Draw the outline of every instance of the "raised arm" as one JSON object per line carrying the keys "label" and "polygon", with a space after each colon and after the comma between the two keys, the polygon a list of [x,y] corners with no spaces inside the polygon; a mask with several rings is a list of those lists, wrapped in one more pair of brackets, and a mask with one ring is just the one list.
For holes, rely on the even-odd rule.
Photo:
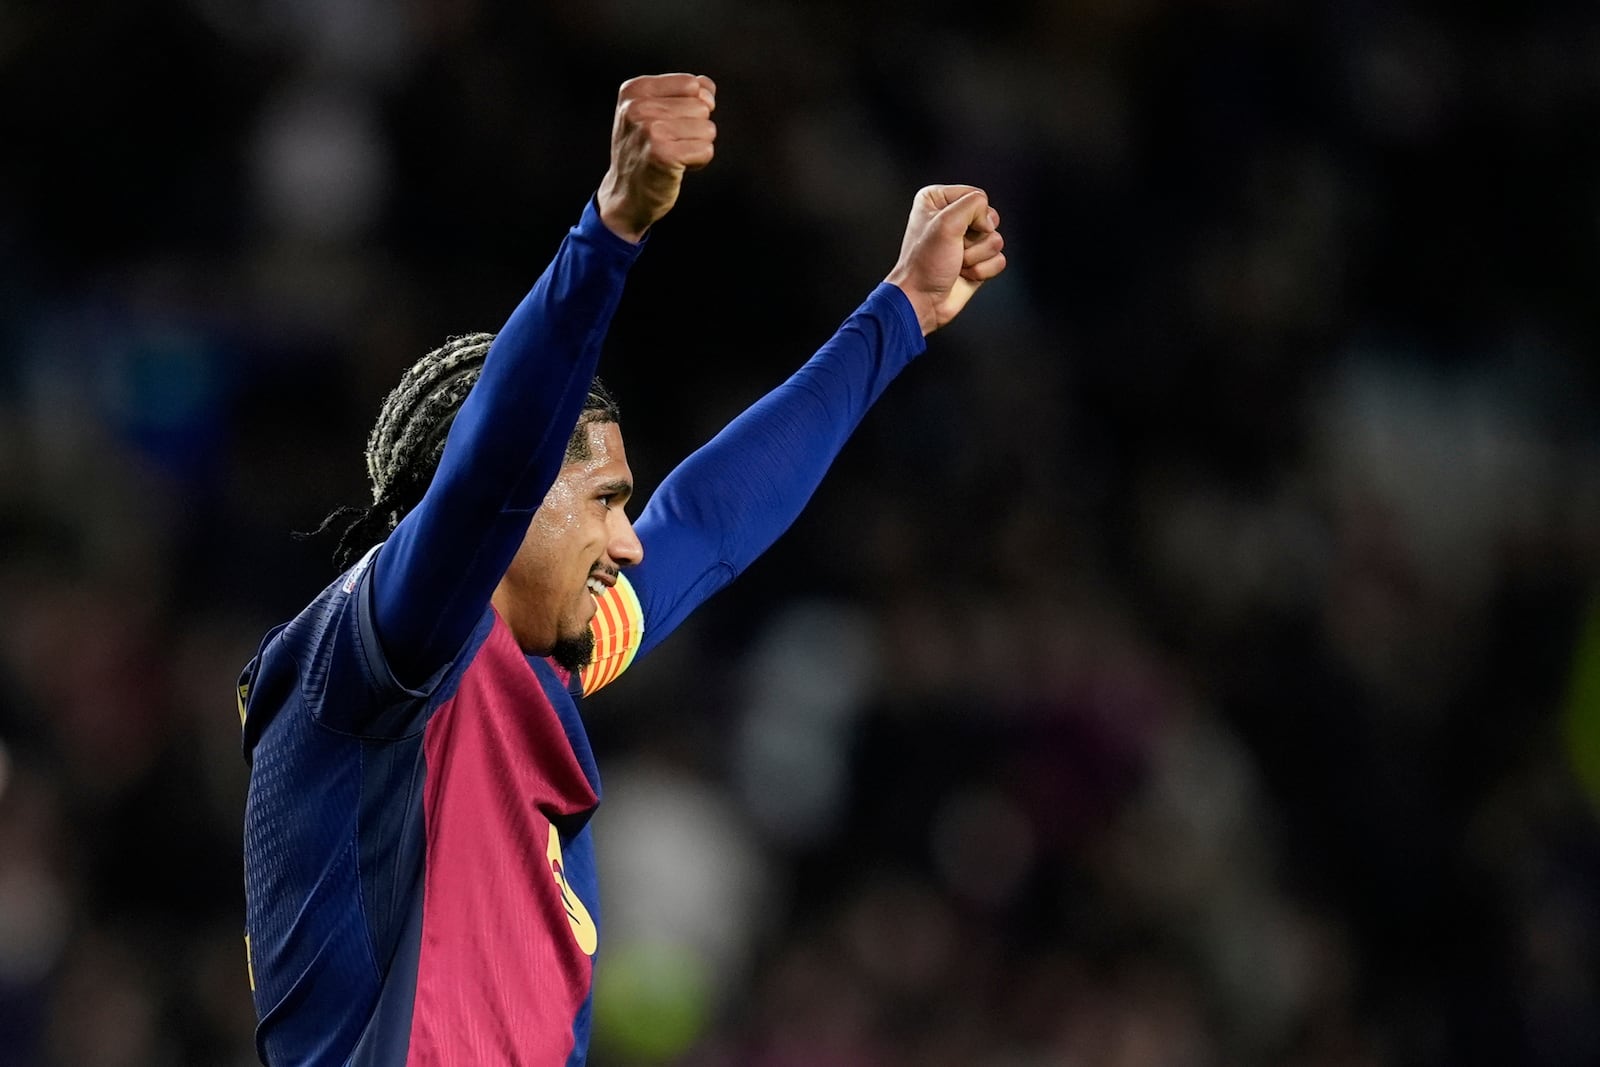
{"label": "raised arm", "polygon": [[926,187],[916,195],[898,261],[885,280],[804,367],[746,411],[668,475],[635,525],[645,549],[643,562],[629,574],[644,614],[643,652],[654,646],[701,602],[737,575],[793,523],[861,418],[902,368],[925,348],[924,337],[955,319],[981,284],[1006,267],[998,216],[982,190],[960,185]]}
{"label": "raised arm", "polygon": [[419,504],[404,516],[375,558],[372,577],[373,624],[391,672],[404,684],[418,685],[454,657],[477,623],[560,466],[592,380],[605,334],[643,233],[674,206],[684,171],[706,165],[713,155],[714,86],[708,78],[677,74],[632,79],[621,87],[614,121],[610,165],[600,189],[545,271],[493,341],[479,377],[456,414],[440,461]]}

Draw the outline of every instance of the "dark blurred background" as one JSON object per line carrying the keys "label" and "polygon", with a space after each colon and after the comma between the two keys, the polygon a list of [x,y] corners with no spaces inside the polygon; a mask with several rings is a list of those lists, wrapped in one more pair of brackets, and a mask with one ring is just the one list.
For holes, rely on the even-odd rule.
{"label": "dark blurred background", "polygon": [[654,236],[619,311],[606,356],[642,495],[725,420],[796,367],[892,266],[912,192],[934,180],[983,184],[1002,213],[1011,267],[885,396],[789,537],[587,711],[607,790],[598,825],[607,926],[598,969],[595,1067],[1141,1067],[1600,1064],[1600,614],[1593,599],[1600,540],[1600,8],[1591,2],[1120,0],[945,2],[342,0],[8,0],[0,15],[0,1067],[253,1064],[239,848],[244,779],[232,685],[259,638],[330,580],[329,547],[291,539],[364,491],[361,446],[380,401],[405,365],[449,334],[496,327],[537,275],[605,169],[615,87],[632,74],[686,69],[718,80],[719,153]]}

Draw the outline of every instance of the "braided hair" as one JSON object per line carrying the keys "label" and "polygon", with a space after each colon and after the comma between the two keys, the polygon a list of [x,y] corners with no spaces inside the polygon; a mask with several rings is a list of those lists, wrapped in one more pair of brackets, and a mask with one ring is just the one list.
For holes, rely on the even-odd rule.
{"label": "braided hair", "polygon": [[[385,400],[367,441],[365,459],[373,501],[366,507],[339,506],[326,517],[310,538],[340,530],[333,560],[341,571],[348,568],[368,547],[386,538],[424,495],[439,464],[450,429],[463,401],[479,378],[495,334],[473,333],[451,338],[413,364]],[[620,422],[620,411],[601,379],[594,379],[566,451],[567,461],[587,459],[588,445],[584,428],[594,422]]]}

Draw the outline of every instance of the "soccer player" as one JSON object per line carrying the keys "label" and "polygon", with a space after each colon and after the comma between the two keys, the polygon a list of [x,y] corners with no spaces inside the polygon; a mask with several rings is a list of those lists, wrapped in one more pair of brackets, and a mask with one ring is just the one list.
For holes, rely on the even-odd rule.
{"label": "soccer player", "polygon": [[374,504],[346,530],[341,554],[365,553],[293,620],[269,632],[239,681],[239,701],[250,779],[245,826],[247,939],[262,1061],[287,1065],[583,1065],[589,1041],[592,962],[600,939],[590,823],[601,785],[576,702],[611,681],[757,557],[796,517],[854,427],[893,377],[924,348],[924,336],[955,318],[979,285],[1005,268],[997,217],[983,192],[966,186],[930,186],[916,195],[898,263],[826,345],[789,380],[750,408],[666,478],[633,526],[624,511],[633,486],[613,401],[593,377],[601,341],[644,232],[674,205],[684,172],[713,158],[715,86],[706,77],[667,75],[629,80],[619,92],[609,171],[552,262],[498,334],[457,337],[412,366],[384,405],[366,451]]}

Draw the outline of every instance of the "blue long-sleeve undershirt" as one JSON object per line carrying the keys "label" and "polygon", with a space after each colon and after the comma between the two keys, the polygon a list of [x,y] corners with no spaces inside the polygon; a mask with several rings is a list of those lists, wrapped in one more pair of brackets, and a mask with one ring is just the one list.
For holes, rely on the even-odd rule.
{"label": "blue long-sleeve undershirt", "polygon": [[407,514],[379,551],[371,575],[374,623],[390,670],[403,684],[417,684],[454,658],[472,632],[525,535],[529,521],[558,474],[593,377],[608,325],[619,301],[627,272],[641,248],[613,234],[604,226],[592,198],[547,268],[496,336],[479,379],[463,403],[450,431],[440,464],[421,503]]}

